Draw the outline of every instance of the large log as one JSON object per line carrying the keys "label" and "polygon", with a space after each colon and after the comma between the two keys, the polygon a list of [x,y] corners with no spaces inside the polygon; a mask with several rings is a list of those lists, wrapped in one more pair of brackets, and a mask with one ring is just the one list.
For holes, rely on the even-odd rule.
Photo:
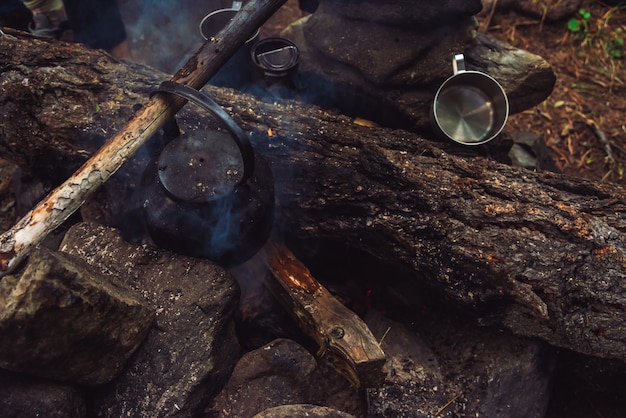
{"label": "large log", "polygon": [[[264,101],[226,89],[206,88],[207,92],[223,105],[250,135],[256,148],[272,162],[282,222],[296,239],[328,239],[344,243],[385,262],[410,269],[415,280],[424,282],[457,304],[523,335],[539,337],[555,345],[591,355],[626,360],[626,235],[626,190],[617,184],[599,184],[551,173],[537,173],[501,164],[488,156],[489,148],[467,149],[428,140],[406,131],[363,126],[352,119],[296,102]],[[52,158],[74,161],[89,154],[98,144],[88,142],[121,128],[136,106],[147,101],[149,92],[168,76],[145,67],[121,63],[102,53],[67,44],[44,42],[20,34],[16,40],[0,39],[0,87],[0,154],[41,176],[66,176]],[[205,118],[188,107],[179,114],[185,121]]]}

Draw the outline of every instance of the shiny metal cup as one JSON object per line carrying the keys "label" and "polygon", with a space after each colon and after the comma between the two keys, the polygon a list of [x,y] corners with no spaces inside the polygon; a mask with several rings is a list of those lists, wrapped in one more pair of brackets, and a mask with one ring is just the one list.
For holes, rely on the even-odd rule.
{"label": "shiny metal cup", "polygon": [[503,88],[494,78],[483,72],[466,70],[463,54],[455,54],[453,60],[453,67],[454,73],[439,87],[433,102],[431,115],[433,122],[433,128],[444,137],[464,145],[479,145],[490,141],[497,137],[504,127],[508,118],[509,108],[507,96]]}

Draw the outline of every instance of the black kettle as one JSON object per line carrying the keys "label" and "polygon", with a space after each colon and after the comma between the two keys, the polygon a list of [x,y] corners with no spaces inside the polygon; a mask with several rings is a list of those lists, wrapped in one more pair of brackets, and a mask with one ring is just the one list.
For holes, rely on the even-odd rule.
{"label": "black kettle", "polygon": [[274,208],[274,183],[269,163],[253,149],[246,135],[233,119],[215,102],[205,94],[181,84],[166,81],[159,86],[158,91],[175,94],[199,105],[210,112],[222,122],[228,133],[217,131],[198,131],[181,135],[174,120],[176,136],[168,141],[159,153],[148,165],[142,178],[142,209],[150,235],[156,245],[182,254],[209,259],[225,267],[230,267],[244,262],[258,251],[267,239],[272,228]]}

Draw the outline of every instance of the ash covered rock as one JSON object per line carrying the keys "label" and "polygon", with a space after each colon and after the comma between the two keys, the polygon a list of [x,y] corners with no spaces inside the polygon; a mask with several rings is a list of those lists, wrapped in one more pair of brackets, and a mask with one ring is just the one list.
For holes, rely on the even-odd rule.
{"label": "ash covered rock", "polygon": [[126,362],[144,339],[154,318],[154,312],[137,293],[133,291],[114,274],[103,274],[76,257],[42,248],[32,251],[27,267],[20,276],[5,276],[0,283],[0,366],[7,369],[24,372],[60,381],[68,381],[91,385],[107,383],[117,376]]}
{"label": "ash covered rock", "polygon": [[435,324],[425,320],[417,332],[410,330],[407,326],[371,311],[365,319],[375,336],[383,339],[381,346],[387,355],[388,376],[382,388],[367,389],[368,417],[397,416],[423,418],[438,416],[454,416],[544,418],[548,405],[551,378],[550,354],[540,342],[514,337],[490,328],[480,328],[449,317],[441,317]]}
{"label": "ash covered rock", "polygon": [[75,386],[17,373],[0,370],[0,410],[4,418],[16,417],[77,418],[85,417],[86,412],[85,400],[79,389]]}
{"label": "ash covered rock", "polygon": [[268,409],[254,416],[253,418],[286,418],[299,417],[322,418],[354,418],[354,416],[331,408],[316,405],[306,404],[297,404],[293,405],[283,405],[271,408]]}
{"label": "ash covered rock", "polygon": [[194,416],[200,412],[208,400],[223,384],[230,373],[240,352],[234,331],[233,315],[238,303],[239,292],[235,281],[225,270],[206,260],[180,256],[169,252],[125,242],[115,229],[84,223],[72,227],[67,233],[61,245],[61,250],[81,257],[105,274],[115,274],[125,278],[126,284],[141,294],[156,313],[155,325],[151,328],[144,342],[116,380],[94,392],[89,416],[173,417]]}

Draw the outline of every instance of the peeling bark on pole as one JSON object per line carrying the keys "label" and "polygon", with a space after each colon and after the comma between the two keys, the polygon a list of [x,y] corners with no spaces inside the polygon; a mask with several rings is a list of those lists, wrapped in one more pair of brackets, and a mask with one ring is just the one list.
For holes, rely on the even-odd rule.
{"label": "peeling bark on pole", "polygon": [[[89,195],[110,178],[139,148],[151,136],[185,104],[184,100],[157,94],[141,109],[134,116],[122,130],[108,140],[106,144],[64,183],[53,191],[13,227],[0,237],[0,278],[12,271],[34,246],[71,216],[82,204]],[[203,87],[227,60],[244,44],[251,34],[267,20],[287,0],[253,0],[240,10],[227,26],[203,45],[174,76],[171,80],[196,89]],[[13,40],[3,35],[1,42],[9,44]]]}

